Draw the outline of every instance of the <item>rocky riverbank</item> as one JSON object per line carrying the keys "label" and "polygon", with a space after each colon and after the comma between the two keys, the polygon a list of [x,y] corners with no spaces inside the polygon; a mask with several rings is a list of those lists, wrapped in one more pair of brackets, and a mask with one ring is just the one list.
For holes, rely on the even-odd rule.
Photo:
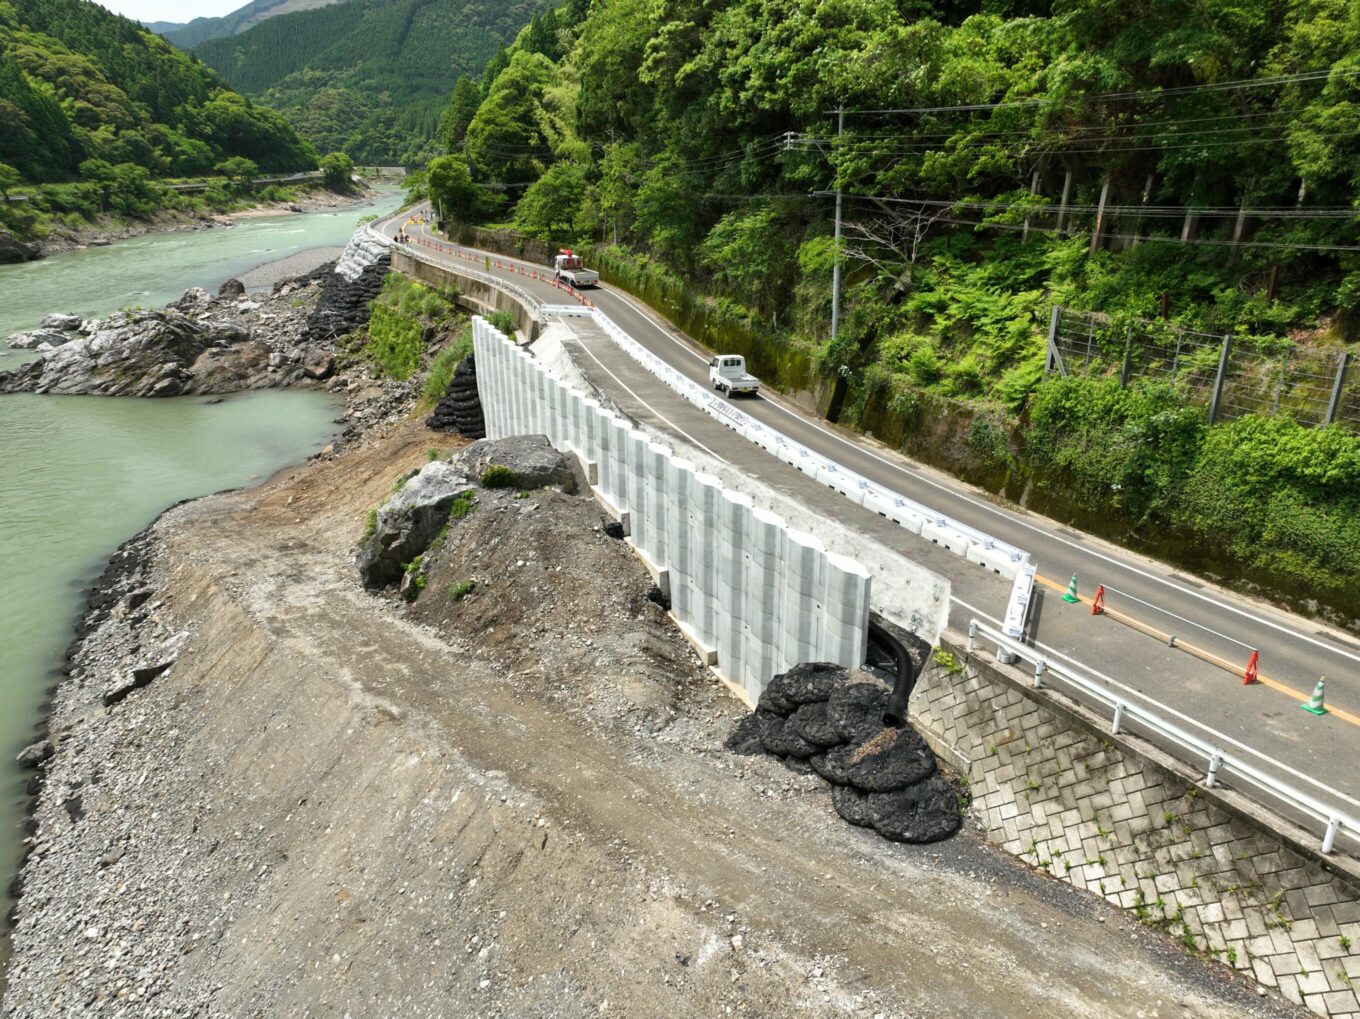
{"label": "rocky riverbank", "polygon": [[527,488],[457,485],[464,508],[407,573],[426,578],[403,598],[365,592],[355,562],[368,515],[435,454],[461,477],[485,479],[490,460],[406,416],[362,430],[346,448],[284,473],[263,487],[177,506],[120,552],[96,595],[52,712],[51,748],[34,749],[42,781],[17,915],[5,1019],[70,1015],[592,1016],[1244,1015],[1293,1015],[1097,900],[1035,875],[967,831],[937,847],[901,847],[840,821],[820,778],[722,748],[742,710],[709,676],[651,595],[651,580],[584,487],[548,469]]}
{"label": "rocky riverbank", "polygon": [[160,397],[188,395],[216,395],[262,388],[321,384],[336,373],[337,341],[367,321],[368,305],[381,288],[389,261],[383,253],[372,253],[352,274],[342,275],[335,265],[326,264],[300,276],[279,280],[269,294],[248,295],[241,280],[229,280],[215,297],[200,288],[189,289],[177,302],[162,309],[120,311],[104,319],[87,320],[61,313],[49,315],[38,329],[10,336],[10,347],[37,350],[42,356],[10,372],[0,372],[0,393],[28,392],[49,394]]}

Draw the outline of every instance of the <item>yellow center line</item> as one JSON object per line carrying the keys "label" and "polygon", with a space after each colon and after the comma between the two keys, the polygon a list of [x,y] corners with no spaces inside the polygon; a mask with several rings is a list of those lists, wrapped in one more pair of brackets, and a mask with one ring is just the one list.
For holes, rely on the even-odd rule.
{"label": "yellow center line", "polygon": [[[1301,704],[1307,702],[1311,696],[1311,691],[1305,692],[1258,672],[1257,682],[1268,688],[1291,697]],[[1174,646],[1200,657],[1216,662],[1223,662],[1218,656],[1183,641],[1178,638]],[[1360,727],[1360,716],[1327,704],[1328,713],[1347,723]],[[1044,586],[1057,592],[1066,593],[1067,584],[1036,574],[1036,580]],[[1128,618],[1141,629],[1156,630],[1147,624],[1141,623],[1131,616]],[[1088,606],[1093,604],[1094,599],[1078,594],[1079,601]],[[1234,671],[1226,662],[1219,666],[1229,673]],[[1242,672],[1236,672],[1240,680]],[[1120,615],[1128,615],[1121,610]]]}

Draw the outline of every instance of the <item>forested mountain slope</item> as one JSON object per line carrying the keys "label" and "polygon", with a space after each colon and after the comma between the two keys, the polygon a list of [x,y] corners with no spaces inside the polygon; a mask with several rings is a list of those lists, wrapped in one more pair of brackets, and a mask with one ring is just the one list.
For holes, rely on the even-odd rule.
{"label": "forested mountain slope", "polygon": [[[453,220],[512,222],[522,234],[586,244],[596,265],[721,344],[744,350],[774,383],[826,392],[826,414],[1103,533],[1360,618],[1360,357],[1339,371],[1360,332],[1360,7],[1347,0],[1049,0],[615,0],[569,3],[529,26],[482,81],[460,81],[440,128],[451,155],[430,165],[430,191]],[[1044,375],[1052,305],[1085,311],[1069,377]],[[831,339],[831,267],[844,267],[840,327]],[[1211,423],[1208,413],[1219,363],[1233,373]],[[844,241],[832,242],[835,189],[844,190]]]}
{"label": "forested mountain slope", "polygon": [[189,49],[207,40],[239,33],[269,18],[284,14],[324,7],[344,0],[253,0],[244,6],[224,16],[211,18],[195,18],[186,25],[174,26],[162,33],[170,42],[184,49]]}
{"label": "forested mountain slope", "polygon": [[428,155],[434,127],[454,81],[461,74],[480,74],[487,61],[529,20],[539,0],[510,0],[492,5],[473,0],[350,0],[322,9],[274,17],[239,35],[204,42],[194,52],[238,89],[283,111],[302,134],[321,151],[344,150],[360,162],[416,162]]}
{"label": "forested mountain slope", "polygon": [[83,160],[139,166],[153,175],[206,173],[226,157],[241,156],[270,171],[314,168],[317,157],[276,111],[251,103],[230,90],[214,72],[132,22],[85,0],[28,0],[18,5],[0,0],[0,162],[14,166],[28,181],[55,181],[78,177]]}

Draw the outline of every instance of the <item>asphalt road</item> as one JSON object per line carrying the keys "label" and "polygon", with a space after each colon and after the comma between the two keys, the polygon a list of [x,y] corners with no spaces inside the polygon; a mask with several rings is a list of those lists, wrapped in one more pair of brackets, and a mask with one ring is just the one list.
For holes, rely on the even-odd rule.
{"label": "asphalt road", "polygon": [[[1163,564],[1018,508],[853,433],[843,431],[774,394],[741,402],[742,409],[798,442],[902,494],[1027,551],[1040,570],[1040,591],[1027,633],[1030,643],[1109,685],[1150,698],[1193,723],[1209,727],[1251,749],[1280,763],[1269,770],[1310,778],[1334,789],[1336,795],[1309,790],[1354,817],[1360,817],[1360,730],[1360,642],[1328,626],[1221,589]],[[716,424],[613,347],[594,352],[593,380],[636,414],[660,417],[662,430],[679,429],[692,439],[708,438],[723,454],[796,490],[815,483]],[[706,385],[708,353],[630,295],[603,286],[589,293],[594,304],[647,348],[690,377]],[[988,572],[903,531],[898,542],[903,551],[949,577],[954,595],[951,626],[962,631],[972,617],[995,622],[1003,614],[1009,586]],[[1107,586],[1106,604],[1154,631],[1173,635],[1225,663],[1218,667],[1135,627],[1090,613],[1089,599],[1098,583]],[[563,293],[493,264],[517,262],[493,253],[491,274],[504,276],[549,303],[563,303]],[[1327,675],[1328,715],[1316,718],[1299,707],[1320,675]],[[836,496],[826,507],[844,523],[878,517]],[[1248,687],[1229,669],[1245,667],[1251,648],[1259,648],[1262,682]],[[1070,606],[1059,597],[1074,572],[1087,603]],[[412,224],[407,231],[459,249],[426,227]],[[461,248],[479,258],[475,268],[485,273],[484,252]],[[402,225],[399,218],[383,225],[390,236]]]}

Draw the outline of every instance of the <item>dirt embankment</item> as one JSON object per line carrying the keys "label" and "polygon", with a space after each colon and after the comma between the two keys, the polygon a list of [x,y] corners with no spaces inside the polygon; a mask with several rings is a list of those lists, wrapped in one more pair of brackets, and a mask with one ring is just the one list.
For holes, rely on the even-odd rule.
{"label": "dirt embankment", "polygon": [[[57,744],[39,803],[3,1015],[406,1016],[1209,1016],[1290,1014],[1095,900],[1036,876],[966,832],[942,845],[903,848],[839,821],[821,780],[723,750],[722,741],[743,709],[713,683],[648,595],[649,580],[624,543],[607,537],[590,495],[483,493],[433,558],[425,590],[411,607],[360,590],[353,558],[367,511],[448,438],[406,421],[365,442],[282,475],[261,489],[203,499],[168,512],[138,545],[57,699],[52,722]],[[123,691],[129,667],[174,658],[145,688]]]}

